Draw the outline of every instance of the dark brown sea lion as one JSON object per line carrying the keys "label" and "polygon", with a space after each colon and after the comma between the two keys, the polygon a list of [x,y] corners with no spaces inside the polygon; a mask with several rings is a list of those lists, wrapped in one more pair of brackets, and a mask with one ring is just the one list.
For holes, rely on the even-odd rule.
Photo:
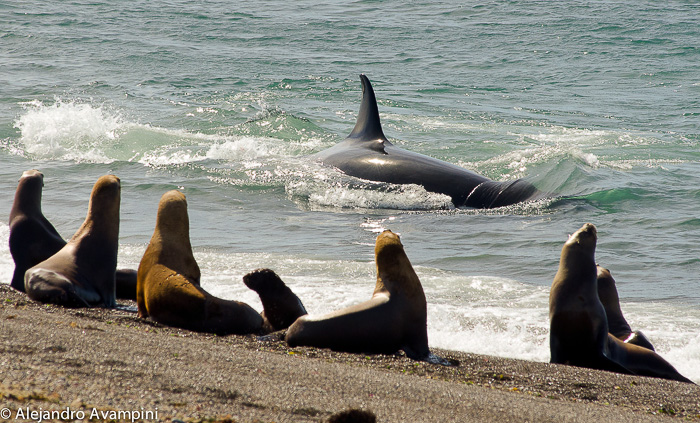
{"label": "dark brown sea lion", "polygon": [[137,271],[133,269],[116,269],[116,295],[117,299],[127,299],[135,301],[136,299],[137,277]]}
{"label": "dark brown sea lion", "polygon": [[299,318],[289,327],[285,339],[290,346],[312,346],[350,352],[393,354],[403,349],[407,356],[415,359],[426,360],[430,354],[428,346],[426,298],[420,282],[403,248],[398,235],[386,230],[377,237],[375,249],[377,272],[377,280],[373,295],[369,301],[321,316],[306,315]]}
{"label": "dark brown sea lion", "polygon": [[595,251],[597,239],[597,231],[594,225],[587,223],[569,238],[562,249],[559,268],[552,285],[549,302],[550,320],[550,340],[551,362],[637,375],[656,377],[692,383],[693,382],[679,374],[673,366],[653,351],[633,344],[626,344],[609,333],[606,312],[598,296]]}
{"label": "dark brown sea lion", "polygon": [[25,292],[24,281],[25,272],[30,268],[52,256],[62,248],[66,243],[50,222],[43,215],[41,205],[44,175],[37,170],[29,170],[24,172],[19,181],[15,194],[14,200],[9,219],[10,234],[9,241],[10,250],[15,266],[11,286],[18,291]]}
{"label": "dark brown sea lion", "polygon": [[192,251],[189,234],[189,221],[185,194],[173,189],[162,196],[158,209],[155,230],[138,268],[137,303],[139,316],[143,318],[149,317],[162,324],[183,328],[195,331],[222,334],[247,334],[260,332],[263,322],[262,316],[247,304],[214,297],[200,286],[200,270]]}
{"label": "dark brown sea lion", "polygon": [[[65,246],[66,242],[54,227],[42,213],[41,205],[44,175],[39,170],[29,170],[24,172],[19,181],[10,215],[10,238],[9,243],[11,252],[15,265],[11,286],[21,292],[25,292],[24,277],[26,270],[49,258]],[[136,300],[136,271],[129,269],[117,269],[116,274],[116,298]]]}
{"label": "dark brown sea lion", "polygon": [[71,307],[84,307],[95,306],[114,307],[116,303],[116,285],[115,278],[117,259],[119,228],[120,194],[120,179],[113,175],[99,177],[92,190],[86,219],[72,238],[55,254],[26,271],[25,276],[25,288],[29,297],[35,301],[58,304]]}
{"label": "dark brown sea lion", "polygon": [[260,297],[264,310],[261,314],[263,321],[263,332],[267,333],[282,330],[287,328],[300,316],[307,314],[307,312],[299,298],[288,288],[275,272],[269,269],[258,269],[245,275],[243,280],[247,287],[255,291]]}
{"label": "dark brown sea lion", "polygon": [[597,273],[598,295],[604,307],[608,322],[608,329],[611,334],[622,341],[626,343],[634,344],[655,351],[655,349],[647,337],[640,331],[633,331],[624,317],[620,306],[618,293],[616,287],[616,283],[609,270],[597,265]]}

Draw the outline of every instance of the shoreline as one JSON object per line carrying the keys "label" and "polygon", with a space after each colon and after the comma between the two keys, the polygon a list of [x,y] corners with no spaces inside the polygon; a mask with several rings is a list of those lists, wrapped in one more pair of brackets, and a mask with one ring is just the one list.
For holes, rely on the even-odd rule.
{"label": "shoreline", "polygon": [[[409,421],[511,421],[550,422],[596,420],[622,422],[700,420],[700,387],[682,383],[544,363],[433,349],[434,354],[460,363],[451,367],[410,360],[403,355],[367,355],[342,353],[316,348],[290,348],[282,341],[260,341],[254,336],[218,336],[171,328],[137,317],[134,312],[117,309],[70,309],[36,303],[4,284],[0,284],[0,319],[2,323],[0,351],[0,408],[11,409],[13,422],[19,411],[84,411],[86,419],[96,410],[96,421],[133,421],[136,412],[157,411],[158,421],[271,421],[326,422],[336,413],[353,408],[374,412],[378,422]],[[134,302],[120,301],[124,305],[135,307]]]}

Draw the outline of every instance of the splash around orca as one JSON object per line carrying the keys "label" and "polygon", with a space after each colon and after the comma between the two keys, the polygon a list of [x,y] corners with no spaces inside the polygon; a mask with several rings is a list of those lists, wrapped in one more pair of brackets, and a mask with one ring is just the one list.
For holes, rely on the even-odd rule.
{"label": "splash around orca", "polygon": [[363,73],[361,77],[363,96],[355,127],[346,139],[330,148],[315,154],[312,158],[328,166],[333,166],[348,175],[368,180],[396,184],[415,184],[423,186],[427,191],[449,195],[455,207],[486,208],[495,208],[541,198],[547,196],[522,178],[511,181],[498,182],[456,165],[397,147],[388,140],[382,130],[375,94],[368,78]]}

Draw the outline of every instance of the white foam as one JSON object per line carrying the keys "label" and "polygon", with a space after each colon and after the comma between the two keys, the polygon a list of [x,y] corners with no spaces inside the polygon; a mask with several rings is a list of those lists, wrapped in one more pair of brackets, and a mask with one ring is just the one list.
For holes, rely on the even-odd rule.
{"label": "white foam", "polygon": [[427,210],[435,210],[454,209],[450,197],[445,195],[426,191],[422,186],[413,184],[397,185],[378,182],[365,181],[345,176],[334,170],[318,166],[308,167],[307,171],[295,178],[285,180],[285,189],[289,195],[307,198],[309,209],[325,209],[329,208],[340,209],[346,208],[357,209]]}
{"label": "white foam", "polygon": [[[263,140],[259,138],[244,136],[236,139],[228,139],[222,143],[211,145],[206,154],[206,158],[221,160],[248,160],[260,157],[269,156],[273,154],[267,146],[271,145],[267,142],[272,140]],[[273,140],[279,144],[282,144],[282,140]]]}
{"label": "white foam", "polygon": [[102,106],[57,98],[52,104],[34,101],[23,104],[24,112],[13,124],[21,133],[18,147],[12,152],[36,159],[47,159],[82,162],[109,163],[118,160],[135,160],[147,166],[175,166],[207,160],[222,160],[246,166],[265,165],[265,159],[273,159],[281,157],[292,157],[314,151],[323,141],[313,137],[304,137],[297,141],[286,141],[274,137],[194,133],[180,129],[169,129],[126,121],[119,113]]}
{"label": "white foam", "polygon": [[0,222],[0,283],[5,283],[9,284],[11,282],[14,271],[14,263],[9,248],[9,240],[10,230],[9,225]]}
{"label": "white foam", "polygon": [[507,171],[499,175],[498,179],[503,180],[527,177],[531,167],[539,164],[556,162],[556,159],[562,157],[571,157],[583,163],[592,168],[598,168],[601,164],[599,158],[595,154],[584,151],[576,145],[563,143],[550,145],[544,144],[535,147],[518,150],[514,150],[479,162],[459,162],[459,165],[469,169],[476,169],[487,173],[492,169],[507,169]]}
{"label": "white foam", "polygon": [[120,116],[108,113],[101,107],[73,102],[67,102],[57,99],[52,105],[46,105],[39,101],[33,101],[24,105],[26,111],[13,125],[21,131],[20,141],[23,145],[25,153],[32,158],[44,159],[71,160],[81,162],[109,163],[113,160],[105,153],[105,144],[113,143],[125,126]]}

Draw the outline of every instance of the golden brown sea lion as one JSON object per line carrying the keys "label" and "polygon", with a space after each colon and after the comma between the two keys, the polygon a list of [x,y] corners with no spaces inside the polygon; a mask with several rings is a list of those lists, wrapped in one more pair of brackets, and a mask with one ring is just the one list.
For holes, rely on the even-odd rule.
{"label": "golden brown sea lion", "polygon": [[258,269],[245,275],[243,280],[247,287],[253,290],[259,295],[264,309],[261,315],[263,319],[263,332],[268,333],[286,329],[300,316],[307,314],[306,310],[299,298],[288,288],[275,272],[269,269]]}
{"label": "golden brown sea lion", "polygon": [[403,349],[407,356],[415,359],[426,360],[430,354],[428,346],[426,298],[418,277],[414,271],[400,241],[399,236],[387,230],[377,237],[375,249],[377,280],[373,295],[369,301],[321,316],[306,315],[299,318],[289,327],[285,339],[290,346],[312,346],[350,352],[375,353],[392,354]]}
{"label": "golden brown sea lion", "polygon": [[607,317],[609,333],[624,342],[637,345],[655,351],[655,349],[647,337],[640,331],[633,331],[624,317],[620,306],[618,293],[616,287],[616,283],[609,270],[597,265],[597,273],[598,295],[604,307]]}
{"label": "golden brown sea lion", "polygon": [[19,181],[9,219],[10,234],[9,241],[10,252],[15,263],[15,268],[10,286],[21,292],[25,292],[24,277],[26,270],[47,259],[60,250],[66,243],[50,222],[43,215],[41,205],[44,175],[37,170],[29,170],[24,172]]}
{"label": "golden brown sea lion", "polygon": [[[41,205],[44,175],[39,170],[29,170],[24,172],[19,181],[10,215],[10,237],[9,242],[11,254],[15,263],[15,269],[11,283],[12,287],[25,293],[24,278],[26,270],[49,258],[65,246],[66,242],[54,227],[42,213]],[[136,300],[136,271],[129,269],[116,269],[116,298]]]}
{"label": "golden brown sea lion", "polygon": [[631,374],[663,378],[693,383],[678,373],[675,368],[653,351],[636,345],[624,343],[609,333],[606,312],[598,296],[597,281],[597,268],[595,260],[595,250],[597,239],[597,231],[594,225],[587,223],[569,238],[562,249],[559,268],[552,285],[549,302],[550,320],[550,340],[551,362]]}
{"label": "golden brown sea lion", "polygon": [[92,190],[86,219],[72,238],[55,254],[26,271],[24,284],[28,296],[35,301],[58,304],[73,307],[82,307],[97,306],[112,307],[116,306],[115,283],[119,229],[120,193],[120,179],[113,175],[99,177]]}
{"label": "golden brown sea lion", "polygon": [[185,194],[173,189],[162,196],[158,209],[155,230],[139,266],[137,280],[137,302],[139,316],[143,318],[149,317],[160,323],[196,331],[223,334],[245,334],[260,332],[263,321],[262,316],[246,303],[221,299],[211,295],[200,286],[200,270],[192,251],[189,234],[189,221]]}

